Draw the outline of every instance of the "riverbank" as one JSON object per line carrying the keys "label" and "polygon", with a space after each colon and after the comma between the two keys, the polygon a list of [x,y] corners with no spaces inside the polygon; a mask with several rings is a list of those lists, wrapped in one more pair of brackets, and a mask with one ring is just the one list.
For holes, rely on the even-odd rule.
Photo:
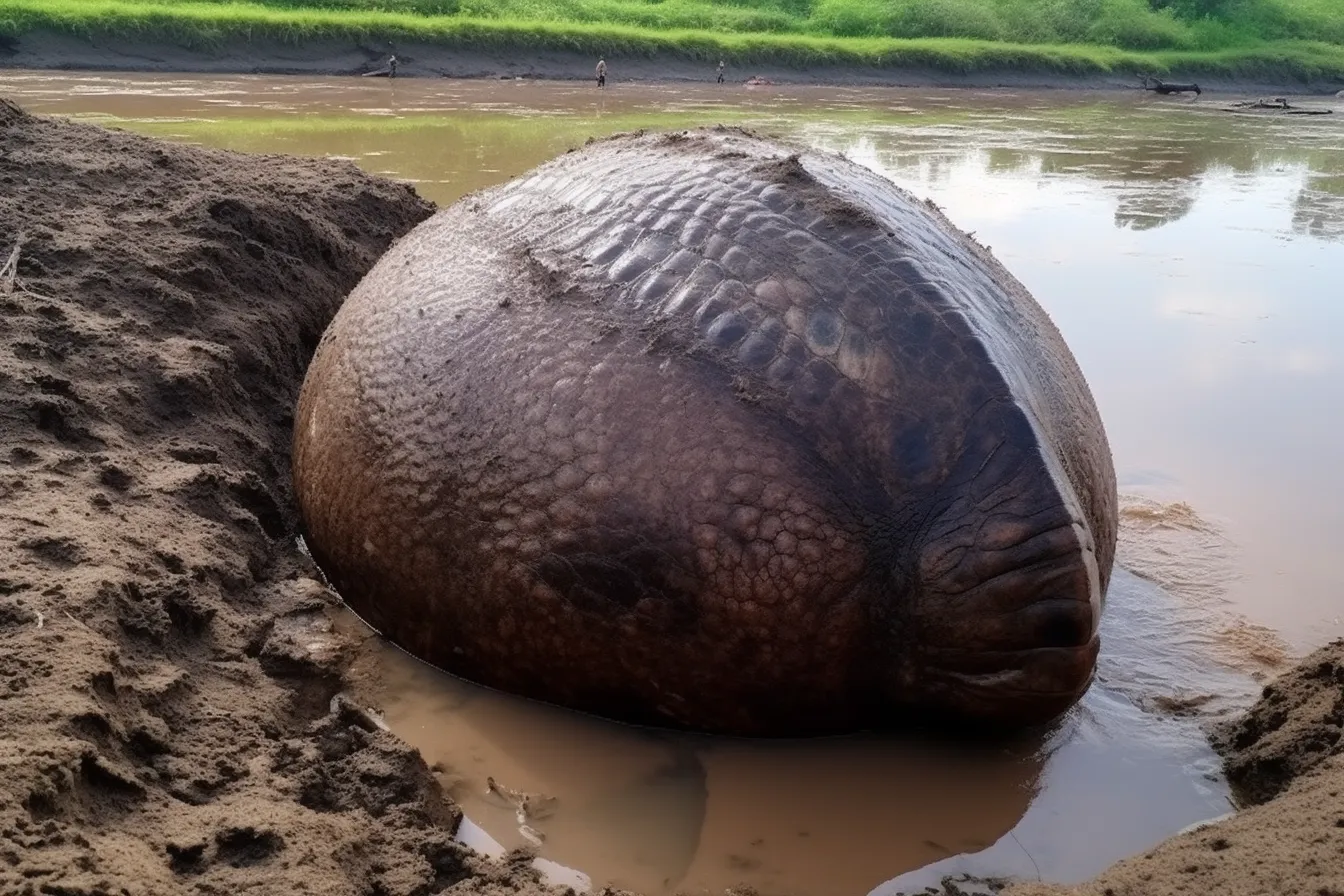
{"label": "riverbank", "polygon": [[[0,107],[0,265],[18,259],[0,275],[0,774],[0,892],[171,894],[176,892],[431,893],[543,892],[525,856],[490,862],[451,840],[460,814],[422,758],[358,707],[360,641],[331,623],[338,606],[294,543],[298,525],[288,480],[289,417],[307,359],[341,298],[389,244],[432,210],[412,192],[343,163],[215,153]],[[1263,806],[1129,860],[1081,889],[1053,888],[1041,892],[1126,893],[1341,893],[1344,643],[1306,659],[1220,740],[1233,782]]]}
{"label": "riverbank", "polygon": [[341,11],[314,12],[305,22],[291,22],[258,6],[256,22],[246,17],[220,22],[194,19],[171,8],[159,17],[140,22],[135,4],[88,11],[87,18],[67,19],[20,0],[0,0],[0,68],[57,69],[156,72],[361,75],[385,68],[389,55],[397,56],[399,77],[591,79],[597,57],[607,59],[611,82],[713,81],[718,60],[726,60],[730,85],[756,77],[780,84],[1111,89],[1137,86],[1143,75],[1181,82],[1196,80],[1206,89],[1258,93],[1334,93],[1344,87],[1344,46],[1299,40],[1264,42],[1219,50],[1158,50],[1142,52],[1101,45],[1029,44],[954,38],[901,39],[820,37],[803,34],[684,32],[584,25],[493,22],[372,13],[357,21]]}
{"label": "riverbank", "polygon": [[[0,68],[126,72],[360,76],[383,68],[393,50],[398,58],[398,77],[491,79],[590,80],[596,56],[578,51],[508,48],[473,50],[412,41],[378,43],[333,38],[308,41],[298,46],[270,39],[230,40],[209,50],[115,36],[87,37],[38,30],[0,41]],[[796,85],[1112,90],[1138,88],[1140,79],[1132,70],[1115,70],[996,66],[957,72],[929,64],[878,66],[856,62],[787,65],[767,62],[729,64],[726,72],[727,88],[739,88],[753,76],[778,85]],[[1292,67],[1278,72],[1266,67],[1241,74],[1186,68],[1169,77],[1197,81],[1205,91],[1247,94],[1333,94],[1344,87],[1344,68],[1336,75],[1306,75]],[[622,82],[714,82],[715,64],[670,53],[650,55],[607,55],[610,86],[617,89]]]}

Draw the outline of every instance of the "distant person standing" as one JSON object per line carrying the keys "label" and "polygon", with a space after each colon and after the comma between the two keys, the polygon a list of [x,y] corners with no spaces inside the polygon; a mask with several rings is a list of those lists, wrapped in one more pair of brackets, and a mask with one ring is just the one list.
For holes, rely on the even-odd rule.
{"label": "distant person standing", "polygon": [[717,76],[716,83],[720,84],[724,83],[725,77],[725,62],[720,59],[717,70]]}
{"label": "distant person standing", "polygon": [[606,81],[607,67],[604,59],[600,58],[596,67],[596,74],[597,86],[604,89]]}
{"label": "distant person standing", "polygon": [[388,62],[388,77],[392,78],[396,77],[398,62],[395,55],[390,55]]}

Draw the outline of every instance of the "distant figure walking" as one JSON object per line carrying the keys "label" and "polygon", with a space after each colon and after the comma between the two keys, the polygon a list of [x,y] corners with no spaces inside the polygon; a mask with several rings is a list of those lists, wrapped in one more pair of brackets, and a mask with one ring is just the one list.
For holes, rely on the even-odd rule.
{"label": "distant figure walking", "polygon": [[395,55],[390,55],[388,63],[388,76],[392,78],[396,78],[397,67],[398,63]]}
{"label": "distant figure walking", "polygon": [[720,84],[724,83],[725,77],[725,64],[723,60],[720,60],[717,70],[717,76],[716,83]]}
{"label": "distant figure walking", "polygon": [[604,59],[599,58],[596,68],[596,74],[597,86],[600,88],[604,88],[606,80],[607,67]]}

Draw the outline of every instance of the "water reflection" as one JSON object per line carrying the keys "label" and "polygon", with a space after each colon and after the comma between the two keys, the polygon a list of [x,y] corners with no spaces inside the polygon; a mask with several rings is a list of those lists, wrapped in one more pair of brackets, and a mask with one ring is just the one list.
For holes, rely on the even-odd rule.
{"label": "water reflection", "polygon": [[717,891],[747,883],[759,890],[805,896],[862,895],[902,871],[991,845],[1011,830],[1027,810],[1052,745],[1037,740],[991,746],[874,736],[774,742],[714,738],[629,727],[513,699],[443,676],[390,647],[382,647],[376,675],[388,724],[431,760],[449,764],[451,792],[471,818],[506,848],[525,845],[512,809],[489,797],[484,784],[488,775],[512,788],[558,798],[553,816],[532,822],[545,838],[541,856],[585,873],[596,883],[651,893]]}
{"label": "water reflection", "polygon": [[1344,174],[1323,174],[1315,172],[1308,172],[1295,202],[1292,224],[1295,231],[1322,239],[1339,240],[1344,239]]}
{"label": "water reflection", "polygon": [[[1038,181],[1062,179],[1096,182],[1117,201],[1114,225],[1147,231],[1178,220],[1192,211],[1206,177],[1231,172],[1252,176],[1292,168],[1309,183],[1317,179],[1336,186],[1344,171],[1344,122],[1293,124],[1263,119],[1248,121],[1212,108],[1164,103],[1109,101],[1080,106],[1075,98],[1027,109],[1019,115],[977,116],[976,127],[921,124],[918,120],[886,128],[822,127],[821,141],[839,150],[861,130],[866,153],[887,171],[917,176],[921,182],[944,183],[950,169],[970,155],[983,155],[985,171],[992,175],[1029,176]],[[1323,222],[1311,233],[1337,239],[1344,219],[1344,206],[1320,201],[1313,209]],[[1304,185],[1302,196],[1310,196],[1323,188]]]}
{"label": "water reflection", "polygon": [[629,86],[601,93],[570,84],[412,80],[357,82],[347,78],[179,77],[5,72],[0,87],[35,109],[114,119],[137,130],[234,149],[348,156],[370,169],[413,179],[440,203],[506,178],[593,137],[627,129],[687,126],[693,122],[739,123],[827,144],[850,142],[857,134],[877,145],[881,166],[900,173],[918,167],[922,181],[937,184],[946,168],[970,154],[985,154],[988,173],[1095,181],[1117,198],[1116,226],[1152,230],[1190,213],[1206,174],[1228,172],[1251,175],[1293,167],[1302,172],[1302,232],[1334,239],[1344,232],[1339,180],[1344,174],[1344,121],[1334,116],[1282,118],[1231,115],[1218,108],[1230,101],[1161,100],[1130,93],[1090,93],[867,89],[798,87],[768,92],[686,86]]}

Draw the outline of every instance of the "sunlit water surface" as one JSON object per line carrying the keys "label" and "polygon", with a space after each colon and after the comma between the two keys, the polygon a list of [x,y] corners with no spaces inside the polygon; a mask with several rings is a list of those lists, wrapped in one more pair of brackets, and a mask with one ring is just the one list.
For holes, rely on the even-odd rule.
{"label": "sunlit water surface", "polygon": [[[1001,258],[1051,313],[1084,369],[1107,425],[1123,492],[1120,561],[1109,595],[1097,685],[1057,729],[1013,744],[971,745],[888,736],[766,743],[638,730],[514,699],[439,674],[386,647],[368,659],[388,724],[434,762],[471,819],[463,834],[486,850],[520,846],[539,836],[546,873],[577,887],[617,884],[652,893],[716,891],[746,883],[766,894],[889,894],[930,884],[949,871],[1075,881],[1194,822],[1229,811],[1227,789],[1202,730],[1246,702],[1287,659],[1344,632],[1344,577],[1335,561],[1344,498],[1344,371],[1344,115],[1290,119],[1229,115],[1218,97],[1171,101],[1135,94],[619,85],[600,94],[587,86],[518,82],[67,75],[3,72],[0,90],[39,112],[71,114],[169,138],[240,150],[346,156],[372,171],[408,179],[440,204],[506,179],[590,138],[622,130],[733,122],[843,153],[937,204]],[[486,792],[487,776],[506,788],[555,797],[552,812],[522,828],[508,799]]]}

